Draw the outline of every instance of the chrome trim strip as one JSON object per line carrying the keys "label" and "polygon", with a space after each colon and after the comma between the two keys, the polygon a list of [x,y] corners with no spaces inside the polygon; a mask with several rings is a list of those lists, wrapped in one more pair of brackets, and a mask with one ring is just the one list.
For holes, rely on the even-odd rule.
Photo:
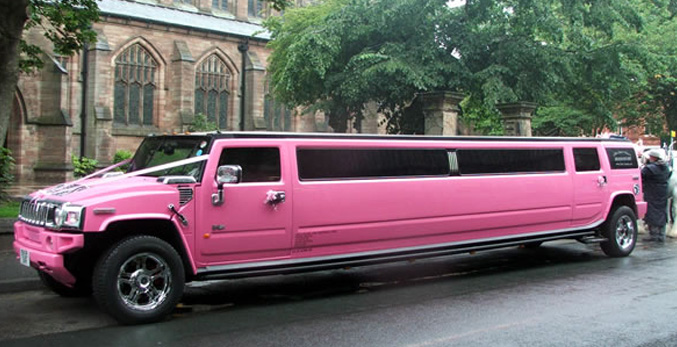
{"label": "chrome trim strip", "polygon": [[114,214],[116,213],[116,209],[114,208],[97,208],[93,209],[93,215],[99,215]]}

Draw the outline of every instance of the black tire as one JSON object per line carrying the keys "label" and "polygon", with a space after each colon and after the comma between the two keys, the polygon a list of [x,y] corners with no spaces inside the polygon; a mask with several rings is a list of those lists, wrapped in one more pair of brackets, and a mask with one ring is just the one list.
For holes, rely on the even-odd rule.
{"label": "black tire", "polygon": [[603,237],[607,238],[607,241],[599,243],[601,248],[605,254],[611,257],[625,257],[632,253],[636,244],[637,238],[637,219],[633,209],[627,206],[619,206],[612,212],[607,220],[602,226],[601,232]]}
{"label": "black tire", "polygon": [[130,237],[119,242],[102,255],[95,268],[93,278],[93,289],[94,297],[101,308],[123,324],[142,324],[154,322],[161,320],[170,314],[181,298],[184,290],[185,278],[183,263],[177,251],[166,242],[158,238],[144,235]]}
{"label": "black tire", "polygon": [[78,279],[73,287],[69,287],[57,281],[50,275],[42,271],[38,271],[39,278],[44,285],[49,289],[60,296],[72,298],[77,297],[85,297],[91,295],[92,293],[91,283],[88,281],[81,281]]}

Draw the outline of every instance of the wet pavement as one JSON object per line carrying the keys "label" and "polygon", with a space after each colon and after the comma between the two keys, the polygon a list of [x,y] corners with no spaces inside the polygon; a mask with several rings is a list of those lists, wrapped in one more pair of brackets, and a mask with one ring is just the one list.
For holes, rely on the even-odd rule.
{"label": "wet pavement", "polygon": [[167,321],[141,326],[121,326],[100,311],[91,298],[63,299],[43,289],[0,294],[0,346],[63,346],[84,345],[113,346],[470,346],[676,346],[677,341],[677,242],[670,238],[664,245],[640,242],[630,258],[608,258],[595,245],[583,245],[573,241],[556,241],[535,249],[512,248],[441,258],[307,274],[200,283],[188,287],[182,304]]}
{"label": "wet pavement", "polygon": [[12,234],[6,231],[0,232],[0,293],[4,293],[38,289],[42,286],[35,269],[20,265],[12,246],[14,238]]}

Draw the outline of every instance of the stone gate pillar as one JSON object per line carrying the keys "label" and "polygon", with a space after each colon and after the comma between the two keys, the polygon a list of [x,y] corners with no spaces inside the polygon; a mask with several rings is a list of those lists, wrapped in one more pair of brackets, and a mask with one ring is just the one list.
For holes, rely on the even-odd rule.
{"label": "stone gate pillar", "polygon": [[504,134],[506,136],[524,136],[528,137],[532,136],[531,124],[531,120],[533,112],[537,107],[537,104],[529,102],[517,102],[515,103],[505,103],[496,105],[496,108],[501,112],[503,120]]}
{"label": "stone gate pillar", "polygon": [[458,134],[458,114],[460,110],[458,106],[465,96],[460,93],[444,91],[419,94],[423,106],[424,120],[424,135],[440,135],[453,136]]}

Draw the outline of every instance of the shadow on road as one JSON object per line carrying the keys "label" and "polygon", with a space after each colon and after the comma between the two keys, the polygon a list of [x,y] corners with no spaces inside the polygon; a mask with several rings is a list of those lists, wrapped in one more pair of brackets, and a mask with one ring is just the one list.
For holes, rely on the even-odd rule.
{"label": "shadow on road", "polygon": [[395,263],[301,274],[269,276],[237,280],[197,282],[187,286],[178,312],[203,311],[233,306],[264,305],[355,293],[362,293],[379,290],[384,290],[426,283],[463,279],[500,273],[505,275],[514,270],[544,269],[553,264],[579,264],[608,258],[593,246],[585,246],[573,241],[560,241],[532,249],[518,247],[438,258],[417,260]]}
{"label": "shadow on road", "polygon": [[84,336],[103,328],[112,336],[129,338],[127,333],[138,332],[141,339],[149,329],[158,333],[158,339],[175,339],[180,335],[195,336],[208,332],[223,333],[225,328],[232,330],[255,328],[259,325],[272,326],[295,320],[310,320],[341,315],[347,312],[368,312],[393,305],[416,306],[423,302],[447,301],[451,297],[463,302],[480,297],[491,297],[495,292],[507,297],[518,296],[525,290],[544,287],[546,292],[557,291],[594,278],[620,278],[630,271],[638,273],[645,264],[676,256],[677,242],[670,241],[664,246],[639,244],[632,256],[624,258],[608,258],[594,245],[583,245],[574,241],[555,241],[532,250],[518,247],[446,257],[302,274],[270,276],[235,280],[199,282],[187,285],[183,299],[170,319],[162,323],[135,327],[118,327],[116,322],[98,309],[92,298],[66,299],[44,290],[0,295],[0,302],[4,308],[0,313],[0,341],[12,341],[20,345],[40,335],[63,333],[75,333]]}

